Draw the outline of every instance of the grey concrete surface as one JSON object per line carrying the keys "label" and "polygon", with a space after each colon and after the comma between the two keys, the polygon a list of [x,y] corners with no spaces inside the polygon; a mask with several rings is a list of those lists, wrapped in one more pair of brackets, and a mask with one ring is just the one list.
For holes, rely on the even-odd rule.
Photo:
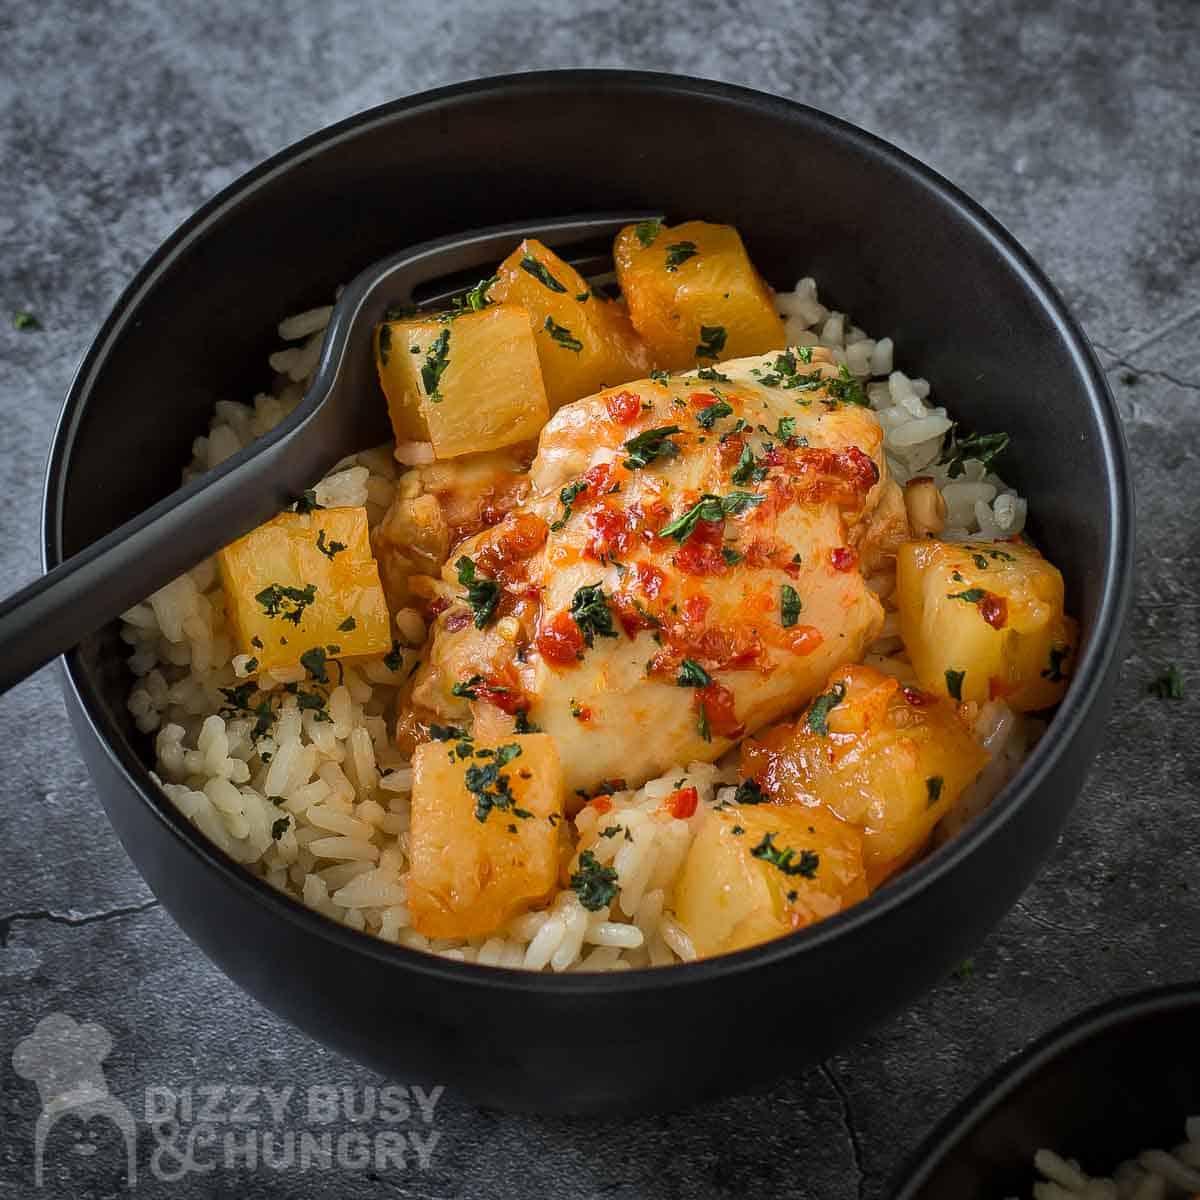
{"label": "grey concrete surface", "polygon": [[[75,365],[121,287],[158,242],[203,200],[267,154],[322,125],[394,96],[479,74],[592,64],[676,70],[744,83],[813,103],[889,138],[964,186],[1016,233],[1058,283],[1099,349],[1120,404],[1136,467],[1141,519],[1136,614],[1105,747],[1058,848],[1025,898],[975,953],[972,966],[825,1063],[758,1095],[733,1097],[690,1112],[622,1123],[520,1118],[480,1112],[449,1092],[438,1099],[432,1122],[363,1120],[356,1129],[410,1133],[406,1164],[360,1165],[353,1141],[335,1170],[233,1166],[162,1180],[180,1165],[141,1128],[139,1194],[173,1196],[622,1197],[800,1196],[817,1200],[882,1199],[904,1155],[979,1077],[1062,1017],[1114,993],[1200,975],[1200,753],[1197,749],[1200,549],[1195,484],[1200,434],[1200,7],[1189,0],[1051,4],[1042,0],[872,4],[869,0],[668,0],[645,6],[602,0],[370,4],[139,0],[0,8],[0,577],[6,590],[36,575],[39,481],[52,426]],[[45,671],[0,700],[0,1196],[31,1197],[37,1091],[9,1067],[16,1044],[53,1011],[96,1022],[113,1032],[108,1081],[140,1119],[147,1088],[216,1085],[293,1088],[287,1127],[305,1129],[308,1088],[345,1085],[360,1105],[383,1081],[286,1027],[218,974],[157,906],[115,841],[66,730],[55,678]],[[64,1130],[51,1135],[45,1196],[127,1195],[114,1146],[84,1158]],[[1187,698],[1173,703],[1147,695],[1147,682],[1172,662],[1185,671]],[[17,332],[8,319],[18,308],[36,313],[42,329]]]}

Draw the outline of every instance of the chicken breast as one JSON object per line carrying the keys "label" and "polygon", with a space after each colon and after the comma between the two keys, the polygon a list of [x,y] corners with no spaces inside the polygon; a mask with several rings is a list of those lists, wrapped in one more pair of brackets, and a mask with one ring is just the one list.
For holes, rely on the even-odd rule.
{"label": "chicken breast", "polygon": [[460,543],[438,580],[425,580],[426,599],[437,614],[428,660],[415,678],[413,701],[434,720],[454,723],[474,719],[477,737],[534,725],[556,738],[568,791],[590,792],[616,779],[633,787],[681,762],[716,759],[738,740],[809,701],[835,667],[860,657],[882,627],[883,609],[863,578],[862,564],[886,557],[906,532],[898,490],[887,474],[882,431],[856,384],[821,350],[804,349],[721,363],[719,368],[625,385],[567,405],[545,425],[530,473],[531,493],[496,526]]}

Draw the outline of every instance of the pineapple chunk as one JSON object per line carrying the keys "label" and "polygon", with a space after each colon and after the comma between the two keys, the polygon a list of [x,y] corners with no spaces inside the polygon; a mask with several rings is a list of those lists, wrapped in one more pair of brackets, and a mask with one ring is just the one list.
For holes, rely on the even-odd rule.
{"label": "pineapple chunk", "polygon": [[849,665],[833,672],[822,695],[795,725],[775,726],[758,741],[743,745],[742,768],[744,775],[758,781],[776,802],[821,805],[836,817],[861,831],[868,883],[874,888],[921,851],[934,827],[986,765],[989,756],[975,740],[951,703],[915,689],[902,689],[897,680],[870,667]]}
{"label": "pineapple chunk", "polygon": [[673,370],[687,370],[696,364],[760,354],[786,347],[785,327],[775,308],[773,294],[752,265],[737,230],[730,226],[691,221],[671,228],[648,223],[624,228],[616,239],[614,251],[618,280],[635,328],[648,343],[658,366]]}
{"label": "pineapple chunk", "polygon": [[478,311],[388,322],[376,327],[374,338],[376,364],[397,441],[431,441],[436,458],[444,459],[493,449],[536,438],[549,414],[534,337],[526,310],[519,305],[497,304]]}
{"label": "pineapple chunk", "polygon": [[257,660],[256,670],[297,665],[308,651],[319,647],[329,659],[386,653],[392,646],[391,622],[375,560],[371,554],[365,508],[329,508],[305,514],[283,513],[221,550],[218,559],[232,624],[241,651]]}
{"label": "pineapple chunk", "polygon": [[897,596],[902,637],[923,688],[967,702],[1001,698],[1016,711],[1037,711],[1057,704],[1066,689],[1068,667],[1077,639],[1077,624],[1064,614],[1064,588],[1061,573],[1032,547],[1019,541],[949,543],[928,540],[903,544],[897,555]]}
{"label": "pineapple chunk", "polygon": [[824,919],[867,897],[868,892],[863,870],[861,840],[858,832],[821,809],[795,805],[762,804],[751,807],[736,805],[708,811],[688,853],[675,890],[674,912],[701,958],[752,946]]}
{"label": "pineapple chunk", "polygon": [[465,757],[456,742],[426,742],[416,749],[412,793],[408,901],[415,930],[431,938],[488,936],[516,915],[549,899],[556,887],[559,862],[559,828],[562,818],[562,774],[554,740],[547,734],[516,736],[507,742],[473,743]]}
{"label": "pineapple chunk", "polygon": [[651,365],[648,350],[635,331],[623,306],[591,291],[585,278],[537,240],[526,240],[499,266],[497,280],[487,292],[492,301],[522,304],[529,311],[551,413],[570,401],[588,396],[604,388],[645,377]]}

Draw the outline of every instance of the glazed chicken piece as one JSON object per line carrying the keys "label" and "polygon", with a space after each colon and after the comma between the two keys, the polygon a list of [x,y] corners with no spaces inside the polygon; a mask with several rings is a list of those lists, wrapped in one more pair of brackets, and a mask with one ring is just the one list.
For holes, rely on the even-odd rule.
{"label": "glazed chicken piece", "polygon": [[431,721],[474,722],[477,737],[538,726],[558,743],[568,795],[618,779],[633,787],[680,762],[715,759],[745,735],[794,710],[817,693],[833,667],[858,659],[880,630],[883,609],[863,578],[862,564],[892,553],[907,532],[897,486],[888,478],[880,427],[854,382],[821,350],[806,349],[726,362],[713,369],[625,385],[567,405],[545,425],[531,472],[532,493],[498,524],[456,547],[439,580],[423,580],[424,596],[437,617],[427,662],[415,678],[413,700]]}

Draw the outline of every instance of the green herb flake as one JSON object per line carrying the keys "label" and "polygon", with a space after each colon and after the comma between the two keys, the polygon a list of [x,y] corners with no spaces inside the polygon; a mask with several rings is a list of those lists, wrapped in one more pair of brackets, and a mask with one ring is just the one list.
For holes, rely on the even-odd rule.
{"label": "green herb flake", "polygon": [[291,823],[291,816],[282,816],[273,822],[271,828],[271,836],[274,841],[278,841],[288,829]]}
{"label": "green herb flake", "polygon": [[483,682],[482,676],[476,674],[463,681],[456,682],[451,689],[451,695],[458,697],[474,700],[478,697],[474,687]]}
{"label": "green herb flake", "polygon": [[732,482],[736,484],[745,484],[753,482],[761,482],[768,475],[768,467],[756,461],[752,448],[748,444],[743,448],[740,458],[733,471],[731,477]]}
{"label": "green herb flake", "polygon": [[315,602],[317,590],[313,583],[300,588],[278,584],[271,584],[255,595],[255,600],[264,610],[268,617],[280,617],[284,620],[299,626],[304,610]]}
{"label": "green herb flake", "polygon": [[253,674],[258,670],[259,662],[256,657],[249,657],[244,664],[244,669],[247,674]]}
{"label": "green herb flake", "polygon": [[484,629],[493,617],[500,598],[500,585],[495,581],[478,577],[474,562],[468,556],[461,556],[456,562],[459,584],[466,589],[466,600],[474,615],[474,623],[477,629]]}
{"label": "green herb flake", "polygon": [[723,400],[718,400],[713,403],[699,410],[696,414],[696,420],[704,429],[711,430],[718,419],[732,415],[734,410],[730,404]]}
{"label": "green herb flake", "polygon": [[807,721],[809,729],[820,736],[828,736],[828,715],[845,697],[846,689],[844,683],[838,682],[830,691],[819,696],[814,700],[808,714]]}
{"label": "green herb flake", "polygon": [[955,967],[952,972],[955,978],[961,982],[966,982],[974,975],[975,967],[973,958],[966,958]]}
{"label": "green herb flake", "polygon": [[712,679],[708,672],[694,659],[686,658],[682,660],[676,680],[677,686],[686,687],[703,688],[711,684]]}
{"label": "green herb flake", "polygon": [[724,561],[728,566],[733,566],[742,561],[743,555],[735,549],[729,546],[723,546],[721,552]]}
{"label": "green herb flake", "polygon": [[570,876],[570,885],[577,895],[582,906],[589,911],[596,912],[610,904],[618,892],[618,873],[614,868],[602,865],[590,850],[584,850],[579,857],[579,868]]}
{"label": "green herb flake", "polygon": [[326,542],[325,537],[325,531],[323,528],[318,531],[316,546],[320,553],[332,561],[337,554],[347,549],[347,545],[342,542],[334,540]]}
{"label": "green herb flake", "polygon": [[583,343],[572,335],[570,330],[554,321],[552,317],[547,316],[543,328],[558,345],[578,354],[583,350]]}
{"label": "green herb flake", "polygon": [[573,596],[569,611],[589,649],[593,646],[595,637],[615,638],[618,636],[613,626],[612,614],[608,604],[608,598],[605,594],[600,583],[580,587]]}
{"label": "green herb flake", "polygon": [[250,699],[258,690],[257,685],[253,680],[245,683],[228,688],[219,688],[221,694],[225,697],[228,708],[221,713],[231,715],[237,711],[250,711]]}
{"label": "green herb flake", "polygon": [[774,436],[779,440],[786,443],[796,436],[796,419],[790,416],[780,417]]}
{"label": "green herb flake", "polygon": [[481,311],[491,304],[488,294],[489,290],[498,280],[498,275],[493,275],[480,281],[471,289],[464,294],[462,298],[455,301],[455,306],[461,311]]}
{"label": "green herb flake", "polygon": [[[492,810],[508,810],[518,817],[526,810],[515,809],[509,776],[501,772],[503,767],[521,754],[520,746],[514,743],[499,747],[489,762],[482,766],[474,765],[467,768],[464,774],[464,785],[475,800],[475,817],[478,822],[485,823]],[[476,757],[484,757],[483,752],[477,752]]]}
{"label": "green herb flake", "polygon": [[1008,447],[1010,440],[1009,434],[1004,432],[989,434],[974,434],[958,439],[952,428],[949,446],[943,455],[942,461],[947,467],[947,473],[950,478],[956,478],[964,474],[966,460],[978,460],[986,469]]}
{"label": "green herb flake", "polygon": [[670,383],[671,375],[668,371],[655,369],[650,371],[649,376],[650,380],[662,386],[666,386]]}
{"label": "green herb flake", "polygon": [[293,511],[298,514],[305,515],[317,510],[321,510],[325,507],[317,502],[315,490],[309,489],[303,492],[293,505]]}
{"label": "green herb flake", "polygon": [[[1063,669],[1063,665],[1070,656],[1071,652],[1071,646],[1052,646],[1049,652],[1049,666],[1041,671],[1041,676],[1051,682],[1060,682],[1066,678],[1066,674]],[[1168,673],[1168,677],[1173,674],[1176,684],[1180,693],[1172,698],[1180,698],[1182,694],[1182,679],[1176,667],[1172,666]]]}
{"label": "green herb flake", "polygon": [[682,263],[697,255],[696,244],[688,239],[667,245],[665,257],[666,271],[675,272]]}
{"label": "green herb flake", "polygon": [[308,650],[300,656],[300,663],[315,680],[320,683],[329,683],[326,667],[327,655],[325,648],[317,646]]}
{"label": "green herb flake", "polygon": [[662,228],[663,223],[660,219],[654,218],[639,222],[635,226],[635,233],[642,247],[647,248],[652,245]]}
{"label": "green herb flake", "polygon": [[943,791],[944,784],[944,780],[942,776],[932,776],[926,778],[927,798],[927,808],[931,808],[939,802]]}
{"label": "green herb flake", "polygon": [[631,470],[647,467],[657,459],[669,460],[679,455],[680,451],[679,445],[671,440],[671,436],[684,432],[679,426],[669,425],[647,430],[624,442],[624,449],[630,453],[623,463],[624,467]]}
{"label": "green herb flake", "polygon": [[827,394],[833,402],[850,404],[866,407],[869,403],[860,382],[852,376],[847,367],[843,363],[839,368],[838,378],[822,380]]}
{"label": "green herb flake", "polygon": [[966,671],[958,671],[951,669],[946,669],[945,674],[945,680],[948,694],[955,700],[961,702],[962,700],[962,685],[965,678]]}
{"label": "green herb flake", "polygon": [[541,727],[537,724],[529,720],[527,710],[523,709],[519,709],[515,715],[514,727],[517,734],[528,734],[541,732]]}
{"label": "green herb flake", "polygon": [[752,857],[768,862],[788,876],[799,876],[809,879],[815,878],[820,862],[819,855],[814,851],[805,849],[798,852],[791,847],[777,848],[774,844],[775,832],[766,832],[759,844],[751,850]]}
{"label": "green herb flake", "polygon": [[349,632],[355,630],[357,623],[355,617],[351,615],[345,618],[337,627],[338,631],[343,632]]}
{"label": "green herb flake", "polygon": [[711,729],[705,704],[701,704],[699,710],[697,725],[697,731],[702,740],[709,744],[712,740]]}
{"label": "green herb flake", "polygon": [[545,265],[531,255],[525,254],[520,261],[519,266],[550,291],[558,293],[566,293],[568,289],[553,276]]}
{"label": "green herb flake", "polygon": [[384,666],[390,671],[394,672],[399,670],[402,664],[403,652],[398,640],[393,639],[391,651],[384,655],[382,661]]}
{"label": "green herb flake", "polygon": [[795,626],[798,622],[802,607],[801,600],[797,591],[791,585],[785,584],[781,587],[780,617],[782,627],[789,628]]}
{"label": "green herb flake", "polygon": [[700,329],[700,340],[695,349],[694,354],[697,359],[717,359],[725,346],[727,337],[726,329],[722,326],[706,326],[702,325]]}
{"label": "green herb flake", "polygon": [[588,485],[584,480],[580,479],[563,487],[560,491],[559,498],[563,508],[562,516],[548,527],[554,532],[560,531],[570,519],[573,514],[573,502],[586,490]]}
{"label": "green herb flake", "polygon": [[686,540],[700,521],[719,521],[728,516],[741,515],[764,501],[765,496],[749,492],[735,491],[724,497],[706,494],[694,505],[659,531],[659,536],[670,537],[679,542]]}
{"label": "green herb flake", "polygon": [[454,726],[445,726],[434,723],[429,726],[429,736],[436,741],[456,741],[463,740],[466,736],[463,730]]}
{"label": "green herb flake", "polygon": [[[1184,678],[1178,667],[1173,664],[1164,673],[1150,683],[1149,688],[1150,693],[1161,699],[1180,700],[1184,698]],[[1064,656],[1069,650],[1063,652]]]}
{"label": "green herb flake", "polygon": [[12,322],[14,329],[19,331],[34,332],[43,329],[40,320],[31,312],[24,310],[16,310],[13,315]]}
{"label": "green herb flake", "polygon": [[438,336],[426,351],[425,359],[420,372],[422,387],[427,397],[434,403],[440,403],[443,397],[440,392],[440,382],[448,364],[448,353],[451,330],[447,327],[442,329]]}
{"label": "green herb flake", "polygon": [[622,826],[618,825],[610,825],[600,832],[598,836],[602,838],[611,838],[618,835],[622,832]]}
{"label": "green herb flake", "polygon": [[734,797],[734,803],[741,805],[758,805],[766,802],[767,798],[758,782],[750,778],[742,780],[738,785]]}
{"label": "green herb flake", "polygon": [[976,604],[987,597],[987,590],[977,587],[973,587],[957,593],[947,593],[945,598],[960,600],[964,602]]}
{"label": "green herb flake", "polygon": [[731,383],[732,381],[730,377],[722,373],[715,368],[710,366],[697,368],[696,373],[697,378],[704,381]]}

